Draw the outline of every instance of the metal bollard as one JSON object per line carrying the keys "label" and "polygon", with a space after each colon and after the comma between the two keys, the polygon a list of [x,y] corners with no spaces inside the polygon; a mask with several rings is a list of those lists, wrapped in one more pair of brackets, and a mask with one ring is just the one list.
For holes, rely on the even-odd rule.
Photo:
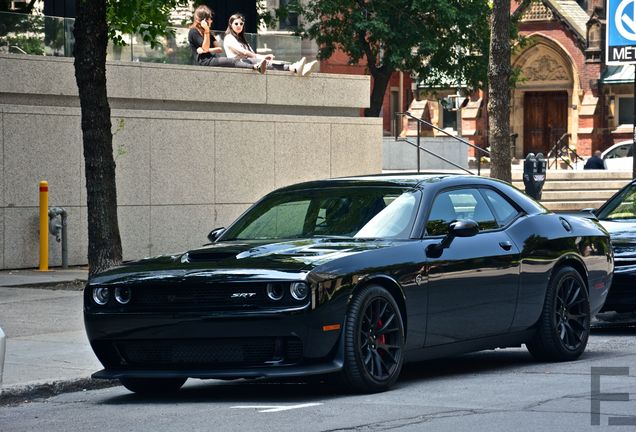
{"label": "metal bollard", "polygon": [[39,186],[40,205],[39,212],[39,224],[40,228],[39,237],[39,271],[48,271],[48,245],[47,224],[48,198],[48,181],[40,181]]}
{"label": "metal bollard", "polygon": [[1,328],[0,329],[0,387],[2,386],[3,374],[4,363],[5,355],[5,351],[6,347],[5,343],[6,339],[5,335]]}
{"label": "metal bollard", "polygon": [[[67,211],[63,208],[53,207],[48,210],[49,224],[49,232],[55,236],[57,242],[61,241],[62,253],[62,268],[68,268],[68,258],[67,235]],[[58,222],[57,216],[60,216],[60,221]]]}

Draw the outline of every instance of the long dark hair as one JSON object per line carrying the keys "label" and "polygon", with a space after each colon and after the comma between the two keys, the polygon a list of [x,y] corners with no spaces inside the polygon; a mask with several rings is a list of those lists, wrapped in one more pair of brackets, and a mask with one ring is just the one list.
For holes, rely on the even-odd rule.
{"label": "long dark hair", "polygon": [[244,25],[246,20],[244,15],[240,13],[236,13],[229,17],[228,24],[225,34],[227,35],[230,34],[236,38],[244,47],[250,51],[254,52],[254,51],[247,41],[245,37],[245,25],[243,26],[243,30],[240,34],[233,30],[232,24],[235,20],[239,19],[243,20]]}

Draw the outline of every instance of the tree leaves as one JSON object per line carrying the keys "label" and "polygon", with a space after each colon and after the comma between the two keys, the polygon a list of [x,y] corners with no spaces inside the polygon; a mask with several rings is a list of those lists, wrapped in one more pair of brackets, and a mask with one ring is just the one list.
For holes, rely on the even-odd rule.
{"label": "tree leaves", "polygon": [[169,12],[178,6],[188,6],[188,0],[109,0],[107,4],[108,38],[118,45],[127,45],[122,35],[129,34],[140,34],[145,42],[150,43],[153,49],[160,45],[158,38],[175,32],[169,26]]}
{"label": "tree leaves", "polygon": [[291,12],[301,13],[305,24],[298,29],[297,34],[315,40],[319,46],[318,57],[324,59],[329,58],[337,48],[346,53],[354,64],[366,57],[370,73],[377,78],[377,74],[396,71],[415,72],[419,77],[420,83],[432,87],[443,85],[447,87],[452,83],[473,89],[482,87],[486,81],[488,58],[490,8],[487,0],[310,0],[303,6],[296,0],[276,11],[279,18]]}

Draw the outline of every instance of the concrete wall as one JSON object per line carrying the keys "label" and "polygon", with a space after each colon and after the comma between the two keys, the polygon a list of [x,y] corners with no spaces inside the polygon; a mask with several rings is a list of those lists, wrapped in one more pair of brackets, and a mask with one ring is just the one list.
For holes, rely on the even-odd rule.
{"label": "concrete wall", "polygon": [[[367,106],[369,97],[369,77],[318,74],[304,79],[280,72],[269,72],[264,76],[248,70],[117,62],[107,64],[108,90],[112,110],[114,151],[117,167],[118,214],[125,259],[178,251],[203,244],[210,229],[228,224],[254,201],[275,188],[304,180],[380,172],[382,167],[382,119],[358,118],[359,108]],[[86,194],[79,108],[72,59],[0,55],[0,268],[24,268],[38,265],[38,181],[49,181],[50,206],[66,207],[69,217],[69,263],[86,264],[87,244]],[[50,266],[61,265],[60,246],[50,237]]]}
{"label": "concrete wall", "polygon": [[[384,137],[383,144],[383,169],[388,170],[417,170],[417,153],[420,152],[420,170],[456,170],[456,167],[436,157],[429,154],[424,151],[420,151],[415,147],[404,141],[395,141],[394,137]],[[468,168],[468,146],[465,145],[450,137],[420,137],[420,143],[421,147],[454,163],[464,168]],[[416,143],[416,137],[409,137],[409,142]]]}

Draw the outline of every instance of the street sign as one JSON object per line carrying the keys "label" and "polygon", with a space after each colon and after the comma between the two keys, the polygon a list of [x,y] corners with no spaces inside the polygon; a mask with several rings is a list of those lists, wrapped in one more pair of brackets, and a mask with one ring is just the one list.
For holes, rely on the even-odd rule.
{"label": "street sign", "polygon": [[636,64],[636,0],[607,0],[606,43],[606,64],[611,65],[632,64]]}

